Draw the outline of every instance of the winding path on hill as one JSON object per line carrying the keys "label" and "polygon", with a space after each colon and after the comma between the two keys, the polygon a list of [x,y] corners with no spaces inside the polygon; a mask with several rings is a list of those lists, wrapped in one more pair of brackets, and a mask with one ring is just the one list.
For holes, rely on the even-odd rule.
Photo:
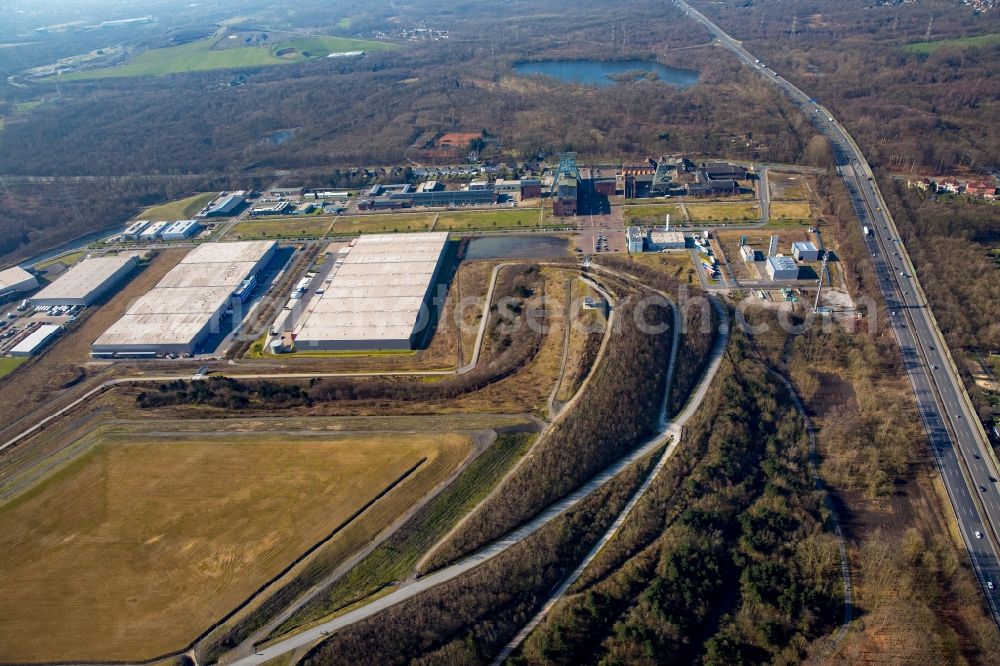
{"label": "winding path on hill", "polygon": [[[257,650],[254,654],[229,663],[240,666],[261,664],[294,650],[307,647],[323,640],[333,632],[359,622],[436,586],[454,579],[497,556],[528,538],[597,491],[632,464],[669,443],[663,455],[648,479],[636,492],[622,513],[626,514],[648,488],[655,476],[675,449],[684,425],[700,406],[721,363],[729,334],[729,325],[727,320],[721,327],[709,362],[685,409],[675,420],[669,422],[665,416],[666,403],[661,412],[660,429],[646,442],[592,478],[575,491],[549,507],[528,522],[502,538],[451,565],[416,580],[405,582],[387,595],[321,624]],[[679,342],[680,326],[676,325],[679,315],[675,305],[674,342],[668,374],[668,383],[672,378]],[[617,519],[598,544],[597,550],[615,534],[620,524]],[[618,273],[608,269],[602,270],[611,274]]]}

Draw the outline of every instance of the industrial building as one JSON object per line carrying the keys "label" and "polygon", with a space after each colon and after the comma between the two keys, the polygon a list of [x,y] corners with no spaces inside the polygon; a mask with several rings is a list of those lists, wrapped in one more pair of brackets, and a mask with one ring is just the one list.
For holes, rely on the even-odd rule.
{"label": "industrial building", "polygon": [[122,281],[138,264],[138,256],[131,254],[113,256],[85,258],[62,274],[54,281],[31,298],[31,304],[38,306],[54,306],[65,305],[88,306],[100,298],[114,286]]}
{"label": "industrial building", "polygon": [[165,228],[161,234],[162,240],[183,240],[189,238],[202,229],[202,226],[195,220],[181,220],[174,223]]}
{"label": "industrial building", "polygon": [[798,267],[794,260],[790,257],[779,255],[767,257],[766,268],[767,273],[771,280],[777,281],[798,279]]}
{"label": "industrial building", "polygon": [[409,184],[404,183],[402,184],[375,184],[368,190],[367,195],[369,197],[389,196],[395,194],[407,194],[413,192],[413,187]]}
{"label": "industrial building", "polygon": [[38,282],[35,276],[20,267],[16,266],[5,270],[0,271],[0,297],[33,289],[38,286]]}
{"label": "industrial building", "polygon": [[357,201],[359,210],[376,210],[397,209],[415,206],[427,206],[431,207],[446,206],[485,205],[496,203],[496,195],[492,188],[475,190],[435,190],[413,191],[409,185],[399,186],[378,185],[369,190],[369,194],[374,191],[380,193]]}
{"label": "industrial building", "polygon": [[325,292],[314,299],[309,310],[295,330],[295,349],[300,350],[413,349],[427,322],[427,300],[439,274],[448,240],[448,232],[424,232],[426,233],[362,235],[343,257],[342,263],[335,268]]}
{"label": "industrial building", "polygon": [[650,250],[682,249],[686,247],[686,241],[683,232],[660,230],[654,230],[649,232],[648,238],[648,242]]}
{"label": "industrial building", "polygon": [[140,233],[150,224],[150,220],[139,220],[134,222],[121,233],[121,238],[124,240],[138,240]]}
{"label": "industrial building", "polygon": [[558,217],[576,216],[578,207],[578,189],[580,177],[579,170],[575,162],[576,153],[565,153],[560,156],[560,163],[553,180],[551,195],[553,203],[553,214]]}
{"label": "industrial building", "polygon": [[707,179],[712,180],[744,180],[747,176],[747,170],[744,166],[727,163],[714,162],[716,163],[704,163],[698,171],[704,174]]}
{"label": "industrial building", "polygon": [[261,200],[253,204],[249,213],[251,217],[273,215],[282,215],[287,214],[293,209],[294,205],[292,202],[283,200]]}
{"label": "industrial building", "polygon": [[739,249],[743,261],[748,263],[756,261],[756,252],[751,246],[747,245],[741,245]]}
{"label": "industrial building", "polygon": [[170,224],[169,222],[163,221],[159,221],[151,224],[141,231],[138,235],[138,240],[148,242],[155,241]]}
{"label": "industrial building", "polygon": [[528,179],[510,180],[498,179],[494,184],[494,192],[499,196],[504,196],[517,201],[530,198],[541,198],[541,182],[537,179]]}
{"label": "industrial building", "polygon": [[627,251],[630,253],[640,253],[644,251],[644,238],[640,227],[632,226],[626,227],[626,237]]}
{"label": "industrial building", "polygon": [[792,250],[794,258],[798,261],[817,261],[819,258],[819,251],[815,244],[811,242],[794,242],[792,245]]}
{"label": "industrial building", "polygon": [[176,266],[167,273],[156,286],[135,302],[126,313],[91,345],[91,355],[97,357],[116,356],[151,356],[167,354],[194,353],[211,333],[219,331],[221,319],[242,290],[245,297],[246,281],[252,279],[269,262],[275,251],[275,241],[246,241],[226,243],[205,243],[193,250]]}
{"label": "industrial building", "polygon": [[588,185],[587,190],[595,196],[609,197],[615,195],[618,189],[618,184],[617,169],[609,165],[596,165],[585,171],[581,169],[581,178],[588,181]]}
{"label": "industrial building", "polygon": [[677,189],[677,193],[683,193],[683,188],[675,188],[673,182],[673,178],[678,169],[679,160],[663,157],[657,161],[656,169],[653,175],[650,188],[650,195],[655,197],[671,195]]}
{"label": "industrial building", "polygon": [[28,357],[37,353],[43,348],[54,340],[55,336],[59,333],[62,327],[54,324],[43,324],[36,329],[8,351],[9,356],[16,357]]}
{"label": "industrial building", "polygon": [[201,217],[228,217],[236,215],[239,210],[245,201],[245,194],[242,190],[237,192],[227,193],[223,192],[200,213],[196,216]]}

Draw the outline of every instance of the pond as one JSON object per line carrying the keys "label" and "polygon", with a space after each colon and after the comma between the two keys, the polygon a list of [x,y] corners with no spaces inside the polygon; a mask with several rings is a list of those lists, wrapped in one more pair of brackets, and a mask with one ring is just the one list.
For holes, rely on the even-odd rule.
{"label": "pond", "polygon": [[539,74],[555,78],[565,82],[580,83],[602,87],[628,81],[660,81],[679,87],[687,87],[697,83],[700,74],[696,71],[665,66],[654,61],[630,60],[613,62],[590,60],[553,60],[547,61],[520,62],[514,65],[514,72],[524,75]]}
{"label": "pond", "polygon": [[540,259],[565,257],[569,252],[569,244],[567,239],[550,236],[518,235],[492,235],[473,238],[469,240],[465,255],[465,259]]}

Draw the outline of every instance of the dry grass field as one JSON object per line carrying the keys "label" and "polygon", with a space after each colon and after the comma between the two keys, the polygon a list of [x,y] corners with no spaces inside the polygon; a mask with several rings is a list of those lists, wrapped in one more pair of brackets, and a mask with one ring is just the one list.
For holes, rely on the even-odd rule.
{"label": "dry grass field", "polygon": [[240,222],[227,234],[227,238],[244,240],[290,238],[316,238],[325,235],[335,222],[331,217],[320,217],[298,216],[266,219],[248,219]]}
{"label": "dry grass field", "polygon": [[434,227],[435,231],[459,231],[482,230],[517,229],[538,228],[540,220],[539,208],[518,208],[483,211],[450,211],[441,213]]}
{"label": "dry grass field", "polygon": [[698,280],[696,270],[689,251],[672,251],[670,252],[649,252],[630,255],[630,260],[679,280],[681,284],[698,285]]}
{"label": "dry grass field", "polygon": [[429,230],[435,215],[431,213],[391,213],[389,214],[381,214],[346,216],[337,217],[330,233],[337,235],[352,235],[366,233],[419,232]]}
{"label": "dry grass field", "polygon": [[686,208],[689,217],[692,222],[709,222],[714,223],[737,222],[753,222],[759,219],[760,211],[757,205],[750,203],[687,203]]}
{"label": "dry grass field", "polygon": [[181,648],[313,545],[327,538],[343,521],[417,466],[407,479],[385,497],[409,494],[402,506],[410,506],[466,458],[471,442],[467,436],[454,434],[367,434],[294,437],[272,433],[265,435],[187,436],[122,433],[105,436],[96,446],[0,508],[0,653],[7,662],[145,659]]}
{"label": "dry grass field", "polygon": [[770,205],[770,215],[772,220],[807,220],[813,217],[810,203],[805,201],[790,202],[775,202]]}
{"label": "dry grass field", "polygon": [[811,190],[806,177],[800,174],[794,174],[769,171],[767,177],[770,196],[772,200],[804,200],[809,198]]}
{"label": "dry grass field", "polygon": [[665,223],[665,216],[669,214],[674,225],[686,221],[681,205],[675,204],[649,204],[647,205],[629,205],[622,208],[625,220],[627,224],[661,225]]}

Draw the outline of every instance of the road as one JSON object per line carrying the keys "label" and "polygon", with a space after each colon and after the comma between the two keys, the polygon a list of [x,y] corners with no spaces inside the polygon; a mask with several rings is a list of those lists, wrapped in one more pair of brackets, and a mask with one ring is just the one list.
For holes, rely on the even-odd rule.
{"label": "road", "polygon": [[838,165],[837,169],[849,191],[861,224],[871,231],[866,238],[889,315],[922,420],[954,510],[961,533],[994,621],[1000,626],[1000,564],[997,542],[1000,525],[1000,500],[998,496],[998,462],[961,381],[959,373],[931,311],[907,253],[868,164],[856,142],[827,109],[771,69],[684,0],[673,0],[687,15],[710,31],[722,46],[785,93],[811,117],[816,128],[830,140]]}
{"label": "road", "polygon": [[[390,607],[461,575],[490,560],[526,539],[601,488],[630,465],[668,443],[679,440],[683,426],[697,410],[707,393],[710,384],[721,363],[729,332],[728,324],[721,327],[712,358],[682,413],[673,420],[661,419],[660,430],[640,447],[596,475],[574,492],[549,507],[526,524],[497,541],[452,565],[414,581],[405,582],[387,595],[338,617],[259,650],[250,656],[231,662],[232,666],[249,666],[263,663],[294,650],[306,647],[324,639],[331,633],[373,616]],[[644,483],[640,491],[649,486]],[[672,452],[672,446],[666,450]]]}

